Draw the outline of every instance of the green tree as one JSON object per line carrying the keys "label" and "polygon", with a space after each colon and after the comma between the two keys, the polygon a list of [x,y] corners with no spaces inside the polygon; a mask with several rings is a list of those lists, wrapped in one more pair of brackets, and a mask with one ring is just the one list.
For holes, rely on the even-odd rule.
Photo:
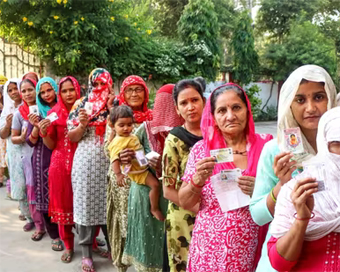
{"label": "green tree", "polygon": [[242,11],[238,17],[233,35],[231,39],[231,44],[233,63],[233,76],[235,80],[242,84],[246,84],[250,83],[253,78],[253,76],[257,71],[259,63],[258,62],[258,56],[254,46],[254,39],[252,25],[251,27],[252,20],[249,16],[248,11]]}
{"label": "green tree", "polygon": [[181,40],[186,46],[193,46],[198,53],[188,60],[196,63],[197,67],[197,74],[199,75],[206,76],[210,81],[215,79],[220,66],[220,54],[221,54],[219,38],[219,28],[218,21],[213,2],[210,0],[189,0],[189,3],[186,5],[178,23],[178,33]]}

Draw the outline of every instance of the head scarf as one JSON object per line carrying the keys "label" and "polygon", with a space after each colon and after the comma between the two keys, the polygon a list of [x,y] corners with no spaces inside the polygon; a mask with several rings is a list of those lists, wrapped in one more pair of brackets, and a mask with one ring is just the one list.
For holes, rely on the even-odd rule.
{"label": "head scarf", "polygon": [[[88,94],[79,101],[75,102],[75,108],[72,109],[69,116],[68,122],[72,122],[75,127],[79,124],[79,119],[78,117],[80,109],[85,107],[85,103],[89,102],[93,103],[93,112],[90,118],[89,126],[96,126],[96,134],[102,137],[104,135],[106,122],[109,112],[107,108],[107,102],[110,92],[110,88],[113,83],[111,76],[109,72],[103,68],[96,68],[90,73],[89,78],[89,89]],[[103,86],[100,85],[94,88],[94,84],[96,81],[100,81],[106,84]]]}
{"label": "head scarf", "polygon": [[133,85],[140,85],[144,87],[145,93],[145,97],[144,101],[142,105],[142,111],[137,111],[133,110],[134,118],[136,122],[137,123],[141,123],[145,121],[149,121],[152,120],[153,116],[152,115],[152,111],[147,108],[147,104],[149,100],[149,91],[144,80],[140,77],[135,75],[131,75],[124,80],[122,84],[120,94],[118,95],[119,105],[124,104],[129,106],[125,100],[124,92],[127,87]]}
{"label": "head scarf", "polygon": [[59,81],[59,85],[57,98],[58,102],[57,103],[48,113],[48,115],[53,112],[57,113],[58,117],[59,118],[55,121],[55,125],[66,126],[66,122],[68,118],[69,114],[68,110],[63,101],[61,95],[61,89],[62,85],[65,81],[70,80],[76,92],[76,100],[80,99],[81,93],[81,91],[80,86],[78,82],[74,77],[70,76],[66,76]]}
{"label": "head scarf", "polygon": [[[19,111],[24,120],[28,120],[29,111],[29,107],[26,101],[23,100],[23,102],[19,108]],[[35,89],[36,85],[36,82],[33,80],[29,78],[24,79],[27,80],[34,86]],[[22,81],[21,80],[20,87],[20,91],[21,89]]]}
{"label": "head scarf", "polygon": [[4,85],[7,81],[8,80],[4,75],[0,75],[0,85]]}
{"label": "head scarf", "polygon": [[[332,232],[340,232],[340,155],[330,153],[328,147],[328,143],[332,141],[340,141],[340,108],[338,107],[326,112],[321,118],[319,123],[317,139],[318,154],[308,162],[324,162],[327,168],[325,172],[325,184],[326,190],[314,194],[314,211],[315,217],[310,220],[305,235],[305,240],[309,241],[318,240]],[[271,232],[274,237],[279,238],[289,231],[294,221],[295,209],[291,199],[291,193],[297,181],[303,177],[308,177],[308,172],[306,170],[283,186],[278,197],[277,203],[275,207],[275,214],[274,219],[271,225]]]}
{"label": "head scarf", "polygon": [[[248,111],[247,114],[247,125],[245,129],[247,144],[248,167],[243,173],[243,175],[256,177],[256,173],[257,163],[263,147],[266,142],[273,138],[272,135],[266,134],[255,134],[255,126],[251,110],[251,105],[246,93],[242,88],[235,84],[227,83],[215,89],[209,98],[205,106],[202,117],[201,124],[201,128],[203,136],[204,145],[206,157],[210,157],[210,151],[216,149],[226,148],[228,147],[222,134],[215,122],[213,114],[211,112],[211,98],[214,92],[222,88],[226,88],[237,87],[243,92],[246,99]],[[225,169],[232,169],[237,167],[232,162],[226,163],[216,164],[214,169],[213,174],[216,174]]]}
{"label": "head scarf", "polygon": [[26,73],[22,76],[22,80],[26,79],[29,74],[34,74],[39,82],[39,77],[38,73],[31,71],[30,71]]}
{"label": "head scarf", "polygon": [[42,118],[46,118],[47,114],[47,112],[52,108],[48,105],[47,105],[45,101],[41,98],[40,93],[41,88],[42,84],[47,83],[50,85],[55,92],[56,96],[58,92],[58,87],[56,83],[52,78],[48,77],[42,77],[38,82],[36,86],[36,103],[38,106],[40,114]]}
{"label": "head scarf", "polygon": [[[281,150],[284,150],[284,130],[288,128],[293,128],[299,126],[294,117],[291,110],[291,105],[296,94],[298,90],[302,79],[310,81],[319,82],[324,82],[326,86],[324,86],[328,99],[328,104],[327,106],[328,110],[335,106],[336,93],[336,89],[334,84],[330,76],[325,69],[316,65],[305,65],[300,67],[293,71],[283,85],[280,92],[280,96],[278,110],[278,129],[277,133],[278,143]],[[306,153],[299,156],[295,156],[296,161],[301,162],[315,155],[315,151],[309,143],[303,133],[301,133],[304,149]]]}
{"label": "head scarf", "polygon": [[149,142],[152,149],[153,150],[161,155],[162,155],[164,147],[165,139],[172,128],[183,125],[184,119],[177,114],[175,106],[172,95],[174,84],[167,84],[160,88],[156,94],[152,121],[146,121],[145,126]]}
{"label": "head scarf", "polygon": [[8,87],[10,83],[12,83],[16,84],[19,91],[20,93],[20,84],[21,80],[17,78],[12,78],[5,83],[3,91],[4,102],[4,106],[2,112],[1,111],[0,125],[0,129],[1,129],[5,126],[6,122],[6,118],[9,114],[14,113],[15,107],[15,102],[9,97],[8,92]]}

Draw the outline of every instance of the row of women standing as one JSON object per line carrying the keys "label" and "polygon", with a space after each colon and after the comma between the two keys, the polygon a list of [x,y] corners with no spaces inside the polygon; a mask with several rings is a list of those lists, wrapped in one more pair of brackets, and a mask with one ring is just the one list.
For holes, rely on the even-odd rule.
{"label": "row of women standing", "polygon": [[[25,114],[35,99],[26,95],[26,83],[35,86],[33,81],[23,81],[19,87],[24,101],[15,115],[29,122],[28,133],[13,121],[12,128],[12,141],[24,147],[26,141],[33,145],[40,141],[52,152],[48,178],[48,209],[51,221],[59,225],[59,233],[66,246],[64,261],[71,261],[73,254],[73,241],[72,224],[76,224],[83,256],[82,271],[95,271],[92,258],[92,246],[99,225],[106,237],[113,263],[121,272],[133,265],[137,271],[160,271],[167,262],[173,271],[270,271],[271,267],[268,257],[265,236],[270,237],[267,227],[259,227],[273,220],[275,202],[282,184],[292,179],[295,164],[289,162],[291,154],[281,153],[282,129],[300,126],[307,155],[298,159],[302,161],[317,153],[316,134],[320,117],[335,104],[336,91],[333,83],[326,71],[319,66],[309,65],[299,68],[291,74],[281,90],[279,110],[278,139],[272,139],[271,135],[256,135],[250,103],[245,92],[236,84],[225,84],[216,89],[207,102],[203,96],[204,84],[198,80],[182,80],[175,85],[165,85],[157,92],[153,112],[147,108],[149,92],[143,79],[137,76],[130,76],[124,80],[117,99],[120,105],[128,105],[133,111],[135,133],[147,154],[152,150],[160,154],[162,159],[149,161],[151,172],[162,181],[163,186],[159,204],[160,209],[166,216],[165,224],[150,215],[149,188],[126,177],[122,188],[109,162],[109,145],[115,135],[107,121],[113,101],[111,76],[105,69],[96,69],[90,73],[88,94],[80,99],[79,83],[72,77],[63,78],[59,84],[58,101],[48,113],[56,112],[59,119],[53,122]],[[235,168],[243,169],[238,184],[242,192],[252,197],[250,206],[222,213],[211,183],[211,175],[218,173],[222,170]],[[30,214],[25,207],[25,192],[28,192],[29,204],[41,201],[36,194],[34,199],[30,192],[44,191],[34,183],[39,180],[34,169],[39,164],[34,159],[42,156],[37,150],[33,160],[32,183],[35,190],[30,189],[26,174],[26,184],[21,182],[22,196],[15,197],[16,185],[14,170],[10,170],[13,197],[21,201],[22,210],[30,221]],[[209,151],[232,146],[234,153],[234,162],[217,164]],[[42,93],[42,87],[37,87],[37,101],[44,99],[39,108],[42,118],[54,100]],[[135,151],[126,148],[118,154],[121,164],[128,164],[134,159]],[[298,254],[294,258],[286,257],[290,265],[303,271]],[[89,117],[85,109],[86,102],[93,102],[93,113]],[[20,105],[19,98],[12,95],[7,91],[16,107]],[[53,225],[45,214],[42,210],[42,217],[46,225]],[[269,247],[281,239],[276,232],[276,241],[270,240]],[[8,125],[5,120],[1,133],[3,137]],[[338,269],[325,271],[339,271],[340,260],[332,266]],[[23,165],[29,164],[23,155]],[[49,81],[50,89],[54,90],[53,83]],[[40,79],[40,86],[47,82]]]}

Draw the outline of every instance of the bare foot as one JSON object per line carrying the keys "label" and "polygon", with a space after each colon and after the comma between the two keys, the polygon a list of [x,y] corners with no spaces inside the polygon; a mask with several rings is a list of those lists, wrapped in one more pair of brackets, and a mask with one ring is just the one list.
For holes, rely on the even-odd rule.
{"label": "bare foot", "polygon": [[155,210],[151,210],[151,214],[158,220],[160,221],[164,221],[165,219],[162,213],[159,209]]}

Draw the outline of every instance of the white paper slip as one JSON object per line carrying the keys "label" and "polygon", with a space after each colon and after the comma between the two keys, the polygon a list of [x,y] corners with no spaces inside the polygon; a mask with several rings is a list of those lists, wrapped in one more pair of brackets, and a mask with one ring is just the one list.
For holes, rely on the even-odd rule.
{"label": "white paper slip", "polygon": [[92,115],[93,111],[93,103],[91,102],[86,102],[84,107],[86,111],[87,115]]}
{"label": "white paper slip", "polygon": [[33,106],[29,106],[29,114],[32,114],[39,115],[39,109],[37,105],[31,105]]}
{"label": "white paper slip", "polygon": [[10,114],[14,113],[15,111],[15,107],[14,106],[10,106],[9,110]]}
{"label": "white paper slip", "polygon": [[[239,177],[240,169],[232,169],[236,172],[228,173],[230,180],[226,174],[219,173],[211,177],[212,186],[216,195],[218,201],[222,211],[226,212],[237,209],[243,207],[248,206],[250,202],[250,196],[244,194],[238,186],[237,179],[236,177]],[[226,175],[222,181],[221,177],[222,175]]]}
{"label": "white paper slip", "polygon": [[217,163],[232,162],[233,162],[233,153],[232,148],[221,148],[223,149],[218,149],[212,150],[210,151],[210,155],[211,157],[215,157],[217,161]]}
{"label": "white paper slip", "polygon": [[160,156],[160,154],[156,153],[158,152],[152,151],[148,153],[148,155],[147,153],[145,157],[149,160],[153,159],[154,158],[158,159]]}
{"label": "white paper slip", "polygon": [[323,163],[303,163],[303,167],[302,178],[309,177],[315,178],[318,183],[318,191],[316,192],[320,192],[326,190],[325,183],[325,164]]}
{"label": "white paper slip", "polygon": [[137,150],[135,153],[136,158],[140,166],[143,166],[141,167],[148,165],[148,162],[145,156],[144,151],[143,149],[139,149],[141,150]]}
{"label": "white paper slip", "polygon": [[50,120],[51,123],[58,119],[57,113],[53,112],[51,114],[46,117],[46,119]]}

